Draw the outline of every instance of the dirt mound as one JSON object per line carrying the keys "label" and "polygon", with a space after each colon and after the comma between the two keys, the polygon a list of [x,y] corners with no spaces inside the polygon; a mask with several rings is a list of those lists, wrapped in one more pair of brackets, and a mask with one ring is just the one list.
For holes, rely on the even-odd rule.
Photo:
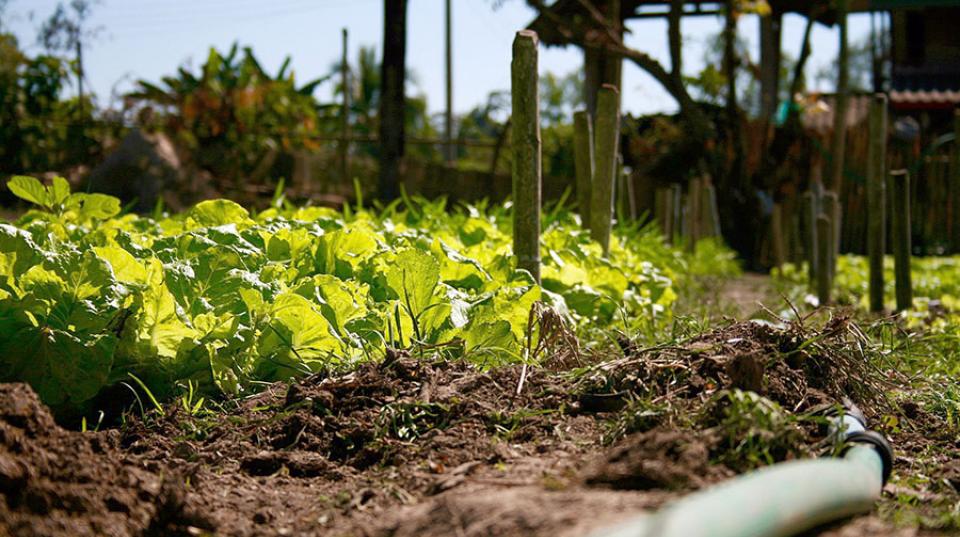
{"label": "dirt mound", "polygon": [[[463,362],[414,358],[402,352],[339,376],[317,375],[292,384],[277,383],[257,395],[222,403],[223,408],[193,412],[182,402],[128,421],[123,429],[100,433],[67,432],[57,427],[31,391],[22,385],[0,386],[0,535],[167,535],[211,533],[230,536],[293,535],[390,537],[457,535],[577,535],[657,507],[672,498],[730,476],[743,459],[757,465],[795,455],[788,448],[809,442],[813,433],[798,428],[793,413],[807,411],[863,378],[854,360],[831,346],[844,333],[813,335],[746,322],[666,347],[638,350],[625,342],[625,355],[582,372],[507,367],[485,372]],[[767,452],[743,452],[739,445],[770,446]],[[730,388],[757,388],[764,398]],[[758,420],[766,420],[768,427],[758,432]]]}
{"label": "dirt mound", "polygon": [[366,364],[350,374],[333,377],[317,375],[290,385],[278,384],[213,419],[174,408],[158,419],[138,422],[124,431],[118,442],[147,464],[172,464],[189,471],[192,494],[187,498],[193,508],[212,515],[221,531],[229,535],[377,533],[389,522],[382,514],[435,497],[458,494],[464,486],[527,487],[565,486],[576,481],[577,470],[586,451],[595,444],[603,421],[592,415],[571,416],[563,410],[575,402],[568,380],[555,373],[510,367],[485,373],[463,362],[417,360],[398,353],[381,364]]}
{"label": "dirt mound", "polygon": [[401,511],[374,533],[378,537],[421,537],[480,536],[499,537],[518,536],[581,537],[600,526],[612,524],[640,512],[658,507],[671,497],[663,492],[629,493],[598,490],[552,491],[545,492],[539,487],[522,487],[506,489],[500,488],[465,489],[461,494],[444,495]]}
{"label": "dirt mound", "polygon": [[212,524],[185,508],[183,481],[169,474],[167,478],[123,462],[123,456],[114,449],[114,435],[73,433],[60,429],[32,390],[24,384],[0,384],[0,531],[19,536],[40,535],[169,535],[186,534],[190,527],[210,529]]}
{"label": "dirt mound", "polygon": [[[857,350],[856,339],[864,337],[847,318],[837,317],[821,330],[810,330],[796,323],[781,327],[758,321],[738,323],[694,337],[680,344],[639,349],[627,341],[621,341],[625,358],[602,364],[581,382],[582,400],[612,399],[621,401],[622,408],[631,397],[638,396],[662,401],[682,399],[703,402],[718,391],[736,389],[753,391],[777,403],[790,412],[803,412],[839,402],[848,396],[870,414],[874,414],[882,394],[883,379]],[[606,406],[617,407],[613,401],[607,401]]]}
{"label": "dirt mound", "polygon": [[715,443],[708,433],[696,435],[688,431],[656,429],[648,432],[629,436],[609,450],[583,472],[588,485],[608,486],[615,489],[649,490],[654,489],[680,490],[701,487],[709,483],[733,476],[731,472],[721,465],[711,464],[709,446]]}

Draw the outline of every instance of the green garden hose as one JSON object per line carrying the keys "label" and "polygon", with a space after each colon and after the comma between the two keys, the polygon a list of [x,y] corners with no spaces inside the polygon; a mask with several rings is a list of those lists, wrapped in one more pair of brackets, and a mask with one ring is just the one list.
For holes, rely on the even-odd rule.
{"label": "green garden hose", "polygon": [[843,457],[786,462],[764,468],[679,500],[656,513],[630,520],[616,527],[594,534],[594,537],[784,537],[794,535],[831,521],[870,510],[879,496],[892,467],[892,449],[880,434],[864,430],[862,416],[855,411],[835,417],[834,435],[848,447]]}

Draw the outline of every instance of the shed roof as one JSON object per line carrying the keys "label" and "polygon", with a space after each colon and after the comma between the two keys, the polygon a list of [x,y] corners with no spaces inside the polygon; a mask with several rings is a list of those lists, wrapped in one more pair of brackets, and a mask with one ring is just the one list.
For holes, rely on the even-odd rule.
{"label": "shed roof", "polygon": [[[960,0],[849,0],[849,12],[877,11],[934,7],[960,7]],[[664,17],[668,14],[671,2],[667,0],[621,0],[621,19],[656,18]],[[541,14],[529,24],[528,28],[537,32],[540,39],[544,44],[564,46],[573,43],[572,37],[564,32],[548,17]],[[582,0],[556,0],[550,6],[555,15],[565,19],[576,19],[589,20],[590,14],[583,5]],[[714,0],[685,0],[684,16],[717,15],[723,2]],[[767,0],[773,10],[779,13],[793,13],[808,14],[812,3],[807,0]],[[834,25],[836,18],[835,10],[828,10],[818,14],[817,21],[826,25]]]}

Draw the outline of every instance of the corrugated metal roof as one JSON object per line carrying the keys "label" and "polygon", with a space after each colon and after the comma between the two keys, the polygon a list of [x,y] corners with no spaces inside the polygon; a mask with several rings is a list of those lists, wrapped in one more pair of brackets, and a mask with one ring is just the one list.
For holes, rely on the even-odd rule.
{"label": "corrugated metal roof", "polygon": [[895,90],[890,92],[890,101],[893,106],[903,108],[949,108],[960,104],[960,91],[956,90],[913,90],[897,91]]}

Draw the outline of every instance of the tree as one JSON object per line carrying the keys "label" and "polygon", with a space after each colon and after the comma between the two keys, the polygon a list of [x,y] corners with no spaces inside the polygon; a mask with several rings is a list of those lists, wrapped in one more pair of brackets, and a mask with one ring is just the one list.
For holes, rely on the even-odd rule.
{"label": "tree", "polygon": [[155,112],[141,114],[148,128],[160,128],[188,152],[195,164],[229,186],[235,186],[262,181],[269,173],[279,153],[308,147],[315,148],[316,144],[311,138],[317,127],[317,103],[313,96],[314,89],[328,78],[320,78],[297,87],[288,57],[275,76],[265,72],[249,47],[240,48],[235,43],[226,55],[212,48],[198,75],[181,66],[175,76],[167,76],[158,84],[142,80],[138,81],[136,90],[127,95],[128,99]]}
{"label": "tree", "polygon": [[[600,9],[596,3],[589,0],[578,0],[576,3],[586,16],[571,16],[558,11],[559,1],[548,6],[544,0],[526,0],[527,4],[538,11],[543,19],[564,36],[566,41],[583,47],[586,55],[591,50],[602,50],[633,63],[656,79],[677,102],[691,138],[702,144],[715,136],[713,125],[704,111],[688,92],[679,74],[682,63],[682,50],[679,27],[683,2],[673,1],[668,19],[672,70],[668,71],[664,65],[646,53],[626,46],[623,41],[623,11],[616,8],[620,2],[604,0],[605,11]],[[593,87],[590,67],[586,71],[585,91],[589,109],[589,96]],[[619,76],[619,68],[604,69],[607,73],[614,72]],[[619,13],[613,20],[606,15],[610,12]],[[585,64],[592,64],[589,57]],[[619,79],[614,83],[619,85]]]}
{"label": "tree", "polygon": [[94,36],[97,31],[86,28],[86,23],[92,12],[93,0],[71,0],[68,9],[62,2],[58,4],[53,14],[41,25],[38,36],[38,41],[49,53],[66,52],[74,52],[78,92],[81,105],[81,115],[84,98],[84,88],[83,46],[85,40]]}
{"label": "tree", "polygon": [[381,73],[382,92],[380,102],[380,140],[381,150],[379,176],[379,197],[384,200],[393,200],[400,194],[398,185],[404,151],[405,125],[405,81],[406,69],[405,64],[407,0],[384,0],[384,46]]}
{"label": "tree", "polygon": [[[90,108],[79,106],[79,99],[64,99],[63,95],[69,84],[70,69],[67,62],[53,55],[41,54],[31,57],[20,49],[14,35],[0,33],[0,174],[19,174],[53,170],[65,171],[68,167],[84,163],[99,149],[95,137],[98,126],[90,115]],[[76,120],[81,113],[81,121]]]}

